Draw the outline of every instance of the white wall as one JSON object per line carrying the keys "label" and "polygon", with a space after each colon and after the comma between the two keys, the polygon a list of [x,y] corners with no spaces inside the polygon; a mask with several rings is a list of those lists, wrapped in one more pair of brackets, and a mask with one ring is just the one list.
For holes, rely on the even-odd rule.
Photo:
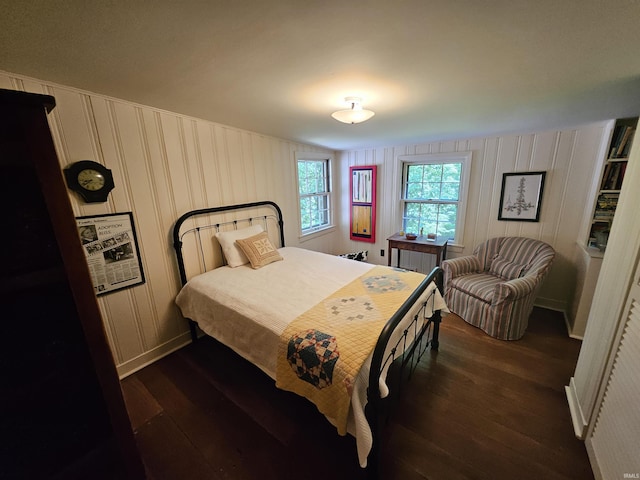
{"label": "white wall", "polygon": [[[294,156],[294,151],[324,151],[318,148],[270,137],[36,80],[0,71],[0,87],[54,95],[57,106],[48,117],[61,166],[85,159],[98,161],[113,171],[115,187],[105,204],[85,204],[70,192],[74,213],[78,216],[132,211],[146,280],[145,284],[98,297],[107,335],[120,375],[127,374],[190,341],[187,326],[173,302],[180,285],[170,233],[175,221],[181,214],[192,209],[269,199],[278,203],[283,210],[287,245],[299,245]],[[306,242],[303,246],[331,253],[338,231]]]}
{"label": "white wall", "polygon": [[[507,235],[526,236],[546,241],[556,249],[557,255],[550,273],[540,293],[537,304],[566,312],[571,304],[576,275],[573,259],[576,242],[581,235],[584,210],[592,208],[587,202],[598,159],[599,147],[605,131],[606,121],[573,129],[484,138],[464,139],[453,141],[347,151],[339,153],[342,183],[348,182],[348,168],[354,165],[378,165],[378,209],[376,244],[350,241],[347,235],[342,235],[344,251],[369,249],[371,262],[386,263],[388,258],[380,258],[380,250],[387,248],[386,238],[400,230],[401,218],[399,207],[401,164],[396,158],[400,155],[472,151],[472,167],[464,239],[459,247],[449,248],[448,257],[470,254],[475,246],[490,237]],[[527,222],[498,221],[498,208],[503,172],[547,171],[542,201],[540,222]],[[411,265],[426,273],[432,268],[433,256],[414,253],[402,253],[403,265]],[[348,231],[348,184],[344,184],[342,202],[342,231]]]}

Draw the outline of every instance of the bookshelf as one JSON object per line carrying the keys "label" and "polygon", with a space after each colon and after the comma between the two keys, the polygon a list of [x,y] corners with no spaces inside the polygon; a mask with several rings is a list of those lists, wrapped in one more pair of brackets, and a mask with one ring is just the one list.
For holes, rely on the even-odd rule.
{"label": "bookshelf", "polygon": [[625,118],[606,122],[602,140],[599,145],[596,158],[599,163],[595,168],[583,220],[583,224],[577,239],[573,262],[576,274],[574,296],[568,314],[570,336],[581,339],[585,333],[591,305],[604,257],[609,233],[618,204],[619,197],[626,171],[628,159],[639,118]]}
{"label": "bookshelf", "polygon": [[627,166],[630,149],[633,143],[638,121],[637,117],[616,120],[612,130],[598,190],[594,202],[587,242],[587,246],[591,249],[596,249],[601,252],[605,251],[611,226],[615,213]]}

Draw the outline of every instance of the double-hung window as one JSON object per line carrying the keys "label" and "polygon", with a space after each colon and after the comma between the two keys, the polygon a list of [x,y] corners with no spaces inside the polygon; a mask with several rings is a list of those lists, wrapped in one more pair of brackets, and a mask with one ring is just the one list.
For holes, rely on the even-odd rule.
{"label": "double-hung window", "polygon": [[300,232],[302,236],[332,227],[331,182],[331,158],[325,154],[298,152],[296,156],[297,177],[300,214]]}
{"label": "double-hung window", "polygon": [[398,157],[402,164],[402,192],[401,196],[402,218],[402,227],[404,231],[419,234],[433,233],[450,239],[451,243],[462,244],[467,195],[471,164],[471,152],[428,155],[408,155]]}

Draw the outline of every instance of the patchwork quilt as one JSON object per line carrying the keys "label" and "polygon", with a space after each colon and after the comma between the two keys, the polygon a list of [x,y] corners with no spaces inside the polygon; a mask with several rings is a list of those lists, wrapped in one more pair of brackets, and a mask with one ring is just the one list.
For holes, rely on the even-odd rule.
{"label": "patchwork quilt", "polygon": [[276,373],[276,384],[279,388],[297,393],[311,400],[323,414],[332,419],[340,435],[347,434],[347,422],[355,378],[365,361],[372,352],[381,331],[387,321],[425,278],[423,274],[377,265],[366,273],[332,294],[290,323],[280,337]]}

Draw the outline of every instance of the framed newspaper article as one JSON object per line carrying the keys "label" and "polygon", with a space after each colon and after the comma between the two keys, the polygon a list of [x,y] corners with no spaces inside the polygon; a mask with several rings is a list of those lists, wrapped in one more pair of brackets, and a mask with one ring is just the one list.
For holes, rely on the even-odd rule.
{"label": "framed newspaper article", "polygon": [[145,283],[145,279],[140,256],[132,212],[76,217],[80,239],[85,253],[96,295],[101,295],[114,292],[122,289]]}

